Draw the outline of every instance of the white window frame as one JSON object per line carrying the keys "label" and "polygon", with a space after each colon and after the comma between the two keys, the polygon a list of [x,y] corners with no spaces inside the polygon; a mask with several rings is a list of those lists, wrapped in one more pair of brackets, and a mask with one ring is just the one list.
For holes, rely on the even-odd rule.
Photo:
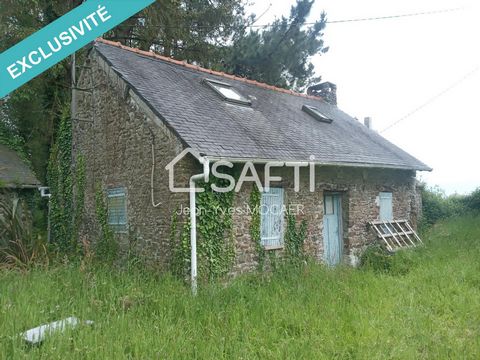
{"label": "white window frame", "polygon": [[[261,218],[260,225],[260,232],[261,244],[265,249],[270,250],[283,248],[284,244],[284,215],[283,211],[284,205],[284,189],[280,187],[273,188],[267,189],[261,193],[261,199],[260,214]],[[279,226],[279,230],[276,234],[268,233],[273,231],[275,226]]]}
{"label": "white window frame", "polygon": [[[251,105],[251,101],[243,95],[235,88],[231,85],[220,81],[209,79],[202,80],[216,93],[224,100],[233,103],[249,106]],[[226,96],[219,88],[224,88],[234,92],[239,98],[234,98]]]}
{"label": "white window frame", "polygon": [[[107,220],[108,224],[114,232],[119,233],[126,233],[128,228],[128,223],[127,200],[127,195],[125,187],[118,187],[116,188],[112,188],[107,190]],[[114,220],[112,214],[112,199],[117,199],[120,198],[123,200],[123,205],[124,219],[120,219]]]}

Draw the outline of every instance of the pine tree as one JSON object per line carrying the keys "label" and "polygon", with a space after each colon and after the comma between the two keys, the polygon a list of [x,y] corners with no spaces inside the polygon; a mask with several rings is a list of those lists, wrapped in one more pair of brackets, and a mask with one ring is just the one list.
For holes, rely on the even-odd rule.
{"label": "pine tree", "polygon": [[104,37],[119,41],[127,45],[140,48],[144,50],[153,50],[159,54],[180,60],[184,60],[208,67],[217,67],[223,55],[223,51],[233,37],[244,25],[247,20],[245,16],[244,1],[232,0],[157,0],[154,4],[115,28]]}
{"label": "pine tree", "polygon": [[264,30],[244,31],[236,35],[233,45],[229,49],[225,62],[226,69],[236,75],[250,78],[273,85],[286,88],[291,88],[302,91],[310,84],[320,80],[314,77],[314,68],[310,60],[313,55],[324,53],[328,50],[322,39],[326,21],[326,13],[321,13],[319,19],[312,25],[308,27],[306,23],[307,18],[311,11],[314,0],[297,0],[296,6],[292,6],[289,18],[281,17]]}

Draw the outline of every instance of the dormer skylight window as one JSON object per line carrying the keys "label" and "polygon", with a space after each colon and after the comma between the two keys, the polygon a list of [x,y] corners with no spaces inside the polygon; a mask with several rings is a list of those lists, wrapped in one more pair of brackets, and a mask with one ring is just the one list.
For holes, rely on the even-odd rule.
{"label": "dormer skylight window", "polygon": [[331,123],[333,120],[320,111],[318,108],[311,106],[307,105],[303,105],[302,110],[317,120],[323,122],[327,123]]}
{"label": "dormer skylight window", "polygon": [[233,87],[229,84],[214,80],[208,79],[204,79],[204,82],[211,88],[223,99],[227,101],[239,104],[247,105],[251,105],[251,101],[242,95]]}

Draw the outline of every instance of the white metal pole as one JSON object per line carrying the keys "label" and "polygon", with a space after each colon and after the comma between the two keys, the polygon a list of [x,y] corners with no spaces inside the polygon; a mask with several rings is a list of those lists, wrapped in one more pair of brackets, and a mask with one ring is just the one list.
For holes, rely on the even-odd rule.
{"label": "white metal pole", "polygon": [[196,198],[195,183],[193,177],[190,182],[190,221],[191,231],[190,235],[191,249],[191,284],[193,296],[197,294],[197,261],[196,238]]}
{"label": "white metal pole", "polygon": [[189,185],[190,205],[190,224],[191,260],[191,284],[193,296],[197,294],[197,251],[196,247],[197,243],[196,226],[196,191],[197,193],[195,182],[203,178],[205,182],[209,182],[209,178],[210,170],[209,160],[205,158],[201,158],[200,161],[203,165],[203,174],[193,175],[190,179]]}

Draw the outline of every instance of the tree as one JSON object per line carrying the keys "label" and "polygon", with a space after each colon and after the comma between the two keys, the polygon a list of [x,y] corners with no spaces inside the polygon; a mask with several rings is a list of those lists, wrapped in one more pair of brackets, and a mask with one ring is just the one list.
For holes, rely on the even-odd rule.
{"label": "tree", "polygon": [[[66,60],[61,62],[15,91],[3,100],[0,129],[5,133],[3,143],[8,142],[4,139],[15,135],[15,149],[27,155],[34,170],[41,181],[45,182],[46,170],[51,145],[62,110],[70,100],[70,62]],[[58,18],[72,8],[80,4],[82,0],[63,1],[59,0],[2,0],[0,11],[0,51],[4,51]],[[18,137],[24,140],[19,142]],[[20,144],[24,146],[20,150]]]}
{"label": "tree", "polygon": [[246,29],[235,36],[233,43],[230,47],[225,60],[225,66],[227,71],[239,76],[246,77],[277,86],[302,91],[310,84],[321,80],[314,77],[314,68],[310,60],[313,55],[327,52],[328,48],[324,47],[323,36],[322,32],[326,24],[326,14],[322,13],[319,20],[307,28],[306,20],[311,11],[314,0],[297,0],[296,5],[291,8],[289,19],[284,17],[274,22],[264,30],[247,31]]}
{"label": "tree", "polygon": [[194,62],[207,67],[215,67],[219,65],[223,55],[223,51],[234,35],[244,26],[246,21],[244,6],[244,1],[232,0],[158,0],[153,4],[106,34],[106,38],[119,41],[125,44],[145,50],[151,49],[160,54],[180,60],[185,60],[189,62]]}

